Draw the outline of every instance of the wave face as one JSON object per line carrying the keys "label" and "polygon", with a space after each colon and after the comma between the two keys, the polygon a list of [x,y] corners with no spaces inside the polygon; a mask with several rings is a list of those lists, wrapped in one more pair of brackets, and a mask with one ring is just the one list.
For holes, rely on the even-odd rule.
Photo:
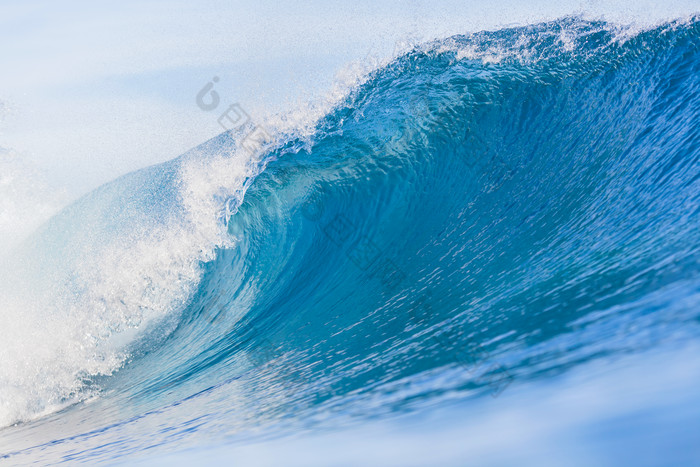
{"label": "wave face", "polygon": [[307,134],[285,133],[250,156],[239,133],[227,132],[171,162],[128,175],[94,192],[57,216],[13,255],[4,293],[0,417],[4,425],[67,409],[5,430],[8,458],[17,463],[55,459],[97,461],[225,437],[228,442],[319,427],[346,427],[377,418],[510,393],[590,365],[697,340],[700,309],[700,20],[693,19],[635,33],[603,23],[567,19],[547,24],[448,38],[416,49],[371,74]]}

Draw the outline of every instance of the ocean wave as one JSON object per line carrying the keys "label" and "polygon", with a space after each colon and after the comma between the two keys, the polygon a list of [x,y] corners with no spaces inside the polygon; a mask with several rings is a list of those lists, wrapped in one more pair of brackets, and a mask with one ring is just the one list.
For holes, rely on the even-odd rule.
{"label": "ocean wave", "polygon": [[499,395],[513,384],[553,374],[598,358],[642,350],[696,333],[700,295],[698,248],[700,244],[700,24],[697,17],[635,32],[608,24],[571,18],[550,23],[449,38],[420,46],[371,72],[331,109],[283,129],[265,121],[268,138],[252,150],[245,143],[251,127],[228,131],[171,162],[128,175],[91,193],[60,213],[12,255],[4,282],[1,325],[6,337],[0,346],[0,426],[26,420],[94,396],[118,417],[133,417],[206,393],[213,409],[232,415],[225,421],[229,433],[276,423],[306,426],[366,417],[407,410],[448,399]]}

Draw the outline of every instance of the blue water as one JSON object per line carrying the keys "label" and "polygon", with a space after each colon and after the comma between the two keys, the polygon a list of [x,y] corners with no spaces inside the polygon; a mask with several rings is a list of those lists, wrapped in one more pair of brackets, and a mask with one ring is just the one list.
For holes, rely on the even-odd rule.
{"label": "blue water", "polygon": [[172,161],[125,176],[89,194],[53,218],[9,258],[2,289],[7,341],[1,345],[0,388],[0,461],[10,464],[75,462],[144,463],[240,462],[267,465],[423,465],[428,464],[675,465],[700,463],[700,253],[700,19],[693,18],[642,31],[570,18],[544,24],[448,38],[419,47],[375,71],[310,127],[265,130],[270,136],[251,148],[254,123],[226,132]]}

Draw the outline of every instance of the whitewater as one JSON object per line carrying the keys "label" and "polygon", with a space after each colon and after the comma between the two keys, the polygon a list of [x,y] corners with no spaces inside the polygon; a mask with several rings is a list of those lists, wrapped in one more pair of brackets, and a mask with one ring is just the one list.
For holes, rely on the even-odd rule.
{"label": "whitewater", "polygon": [[[0,189],[38,205],[24,231],[3,245],[0,284],[0,461],[13,465],[62,462],[170,464],[236,458],[245,464],[327,465],[364,463],[390,465],[531,463],[540,465],[693,464],[700,459],[697,441],[700,431],[700,118],[700,19],[693,16],[642,29],[572,17],[549,22],[448,37],[407,47],[342,84],[325,101],[260,121],[248,119],[173,160],[121,176],[61,209],[43,185],[30,190],[10,177],[0,178]],[[20,206],[6,215],[24,216]]]}

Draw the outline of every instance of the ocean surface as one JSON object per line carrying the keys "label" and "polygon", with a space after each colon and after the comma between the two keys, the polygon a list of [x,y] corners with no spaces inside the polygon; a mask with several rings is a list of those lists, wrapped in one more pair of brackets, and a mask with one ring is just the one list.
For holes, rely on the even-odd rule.
{"label": "ocean surface", "polygon": [[171,161],[126,175],[92,192],[58,213],[4,258],[0,278],[0,464],[60,463],[155,464],[239,463],[243,465],[693,465],[700,461],[700,19],[692,17],[644,29],[572,18],[547,23],[451,37],[420,45],[373,69],[331,105],[256,123],[242,112],[229,115],[227,131]]}

